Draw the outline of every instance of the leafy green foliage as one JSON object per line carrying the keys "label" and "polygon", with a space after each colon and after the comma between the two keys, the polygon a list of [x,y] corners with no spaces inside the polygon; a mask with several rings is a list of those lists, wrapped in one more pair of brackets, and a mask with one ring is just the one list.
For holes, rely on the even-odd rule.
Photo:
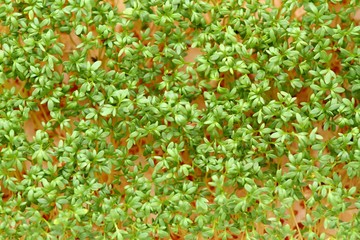
{"label": "leafy green foliage", "polygon": [[[68,238],[89,239],[231,239],[237,237],[244,239],[293,239],[360,238],[359,196],[360,160],[360,26],[354,15],[360,8],[358,1],[353,0],[345,4],[335,1],[284,1],[279,6],[270,1],[201,1],[179,0],[174,1],[146,0],[126,1],[124,11],[107,2],[92,0],[33,0],[21,1],[1,0],[0,5],[0,182],[0,236],[5,239],[47,239]],[[304,207],[304,216],[296,217],[294,208],[297,204]],[[197,58],[191,56],[199,51]]]}

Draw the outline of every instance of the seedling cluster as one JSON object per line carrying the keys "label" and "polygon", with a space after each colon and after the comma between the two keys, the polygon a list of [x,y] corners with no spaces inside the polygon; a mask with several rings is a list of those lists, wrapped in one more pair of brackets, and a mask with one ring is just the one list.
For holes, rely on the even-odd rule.
{"label": "seedling cluster", "polygon": [[360,239],[360,49],[359,0],[274,1],[236,0],[138,0],[118,1],[76,0],[0,0],[0,172],[0,239],[297,239]]}

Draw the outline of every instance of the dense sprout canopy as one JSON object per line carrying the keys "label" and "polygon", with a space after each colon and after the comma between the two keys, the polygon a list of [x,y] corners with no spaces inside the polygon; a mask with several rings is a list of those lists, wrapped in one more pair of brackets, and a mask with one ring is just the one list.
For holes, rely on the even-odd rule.
{"label": "dense sprout canopy", "polygon": [[0,239],[302,239],[360,239],[360,130],[360,4],[358,0],[318,0],[314,1],[276,0],[129,0],[125,1],[71,0],[0,0]]}

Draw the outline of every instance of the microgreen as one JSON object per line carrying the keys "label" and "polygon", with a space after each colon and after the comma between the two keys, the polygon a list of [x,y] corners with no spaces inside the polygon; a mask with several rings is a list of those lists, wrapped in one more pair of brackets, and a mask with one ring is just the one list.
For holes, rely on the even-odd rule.
{"label": "microgreen", "polygon": [[0,7],[0,239],[220,239],[360,239],[360,233],[360,139],[360,30],[359,21],[360,5],[357,0],[342,1],[332,0],[305,1],[201,0],[136,0],[114,1],[79,0],[20,1],[2,0]]}

